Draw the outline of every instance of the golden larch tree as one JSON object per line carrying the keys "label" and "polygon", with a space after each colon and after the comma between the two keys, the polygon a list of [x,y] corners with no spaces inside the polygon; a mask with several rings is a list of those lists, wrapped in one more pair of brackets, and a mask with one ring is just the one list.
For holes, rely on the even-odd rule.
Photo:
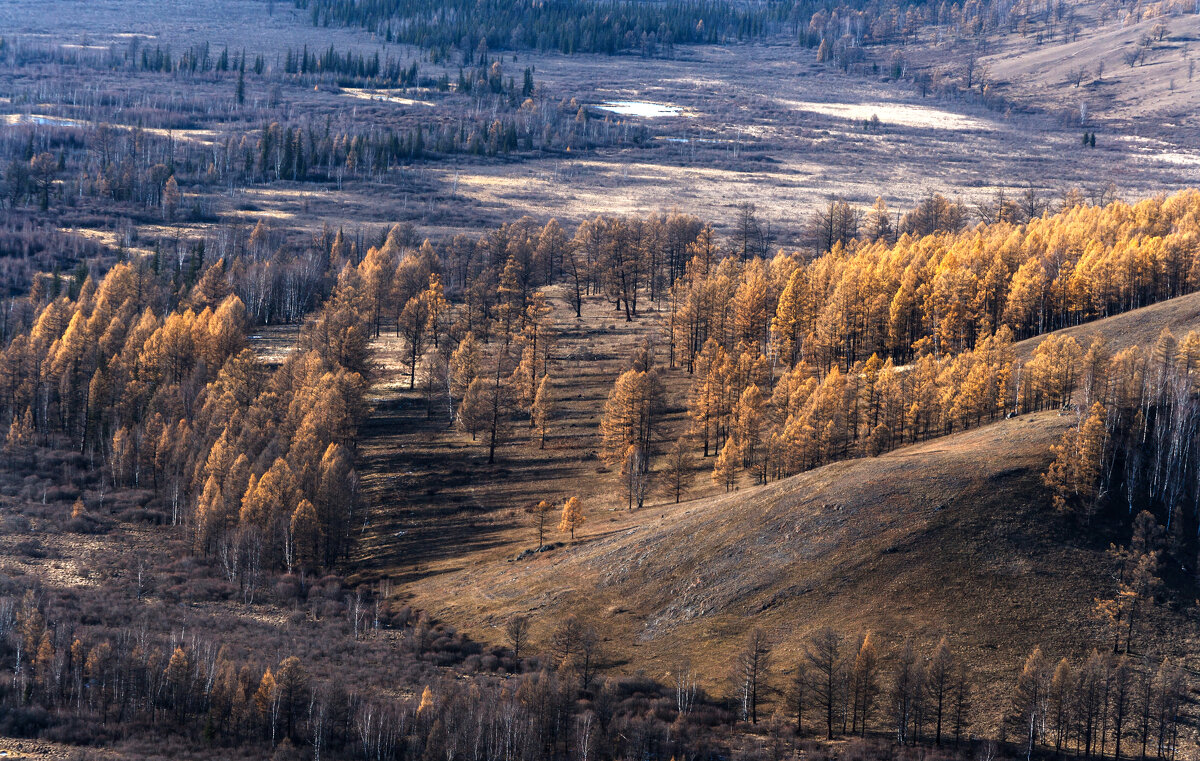
{"label": "golden larch tree", "polygon": [[550,375],[546,374],[542,378],[538,385],[531,409],[531,423],[538,432],[539,436],[539,449],[545,449],[546,438],[554,408],[554,392],[552,379]]}
{"label": "golden larch tree", "polygon": [[712,476],[714,482],[724,487],[725,491],[731,491],[736,484],[740,455],[735,442],[731,439],[726,442],[716,460]]}
{"label": "golden larch tree", "polygon": [[565,501],[562,508],[560,522],[558,527],[560,532],[569,532],[572,540],[575,538],[575,531],[586,522],[586,517],[583,513],[580,501],[578,497],[572,496]]}
{"label": "golden larch tree", "polygon": [[1055,509],[1063,512],[1078,511],[1085,522],[1094,514],[1100,494],[1100,478],[1107,433],[1105,422],[1107,410],[1097,401],[1092,407],[1086,419],[1065,433],[1059,443],[1050,447],[1055,458],[1042,481],[1051,490]]}

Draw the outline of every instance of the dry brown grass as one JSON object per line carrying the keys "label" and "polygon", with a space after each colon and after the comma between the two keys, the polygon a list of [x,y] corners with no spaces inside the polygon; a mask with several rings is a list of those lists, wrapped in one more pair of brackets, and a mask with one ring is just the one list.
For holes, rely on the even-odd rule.
{"label": "dry brown grass", "polygon": [[[451,166],[420,167],[416,173],[446,194],[452,187],[473,212],[488,216],[506,208],[512,213],[575,220],[598,213],[644,213],[678,207],[725,225],[734,219],[737,203],[752,201],[784,242],[794,241],[808,212],[835,196],[866,206],[882,195],[893,207],[910,208],[928,189],[938,189],[972,202],[988,199],[1001,187],[1012,193],[1030,185],[1051,197],[1072,186],[1095,187],[1115,178],[1123,195],[1148,195],[1188,183],[1189,141],[1181,134],[1177,145],[1168,134],[1151,143],[1133,135],[1103,136],[1098,149],[1079,147],[1080,128],[1037,113],[997,113],[961,102],[920,97],[903,85],[848,76],[811,63],[811,51],[786,45],[749,45],[726,48],[689,48],[670,61],[625,57],[522,55],[521,64],[533,63],[539,80],[556,96],[586,104],[617,99],[677,104],[694,115],[688,118],[627,119],[630,124],[649,124],[662,137],[693,142],[657,142],[655,146],[526,160],[514,165],[464,161]],[[877,112],[883,124],[878,132],[865,132],[861,123]],[[621,130],[622,120],[612,117],[614,129]]]}
{"label": "dry brown grass", "polygon": [[[521,413],[513,426],[513,440],[498,450],[495,465],[488,465],[485,437],[472,442],[469,435],[452,428],[443,402],[430,417],[420,392],[409,390],[402,340],[386,333],[378,340],[376,360],[381,372],[370,399],[376,411],[361,430],[360,468],[369,511],[359,530],[357,565],[362,578],[391,577],[406,580],[455,572],[479,555],[499,557],[535,543],[528,509],[542,499],[557,500],[576,494],[586,503],[593,525],[624,512],[624,502],[616,478],[602,463],[597,423],[614,378],[629,365],[635,346],[658,330],[661,316],[649,311],[630,324],[598,298],[585,301],[582,319],[577,320],[558,288],[552,288],[553,317],[559,338],[552,369],[557,397],[554,421],[544,450]],[[682,430],[682,409],[668,408],[662,430],[664,439]],[[666,380],[671,397],[680,398],[687,384],[683,373],[671,373]],[[698,479],[700,490],[713,489],[706,477]]]}
{"label": "dry brown grass", "polygon": [[[701,670],[708,686],[723,695],[732,655],[751,626],[764,628],[774,642],[777,667],[786,671],[800,656],[804,636],[825,625],[848,635],[873,630],[890,650],[910,636],[926,647],[945,634],[974,668],[978,685],[995,685],[978,696],[977,706],[985,726],[998,720],[1024,656],[1039,643],[1053,656],[1079,656],[1105,639],[1099,623],[1089,618],[1094,598],[1111,593],[1104,541],[1084,542],[1075,524],[1053,513],[1039,477],[1049,462],[1048,447],[1074,418],[1042,412],[900,450],[881,457],[837,463],[775,484],[673,506],[660,505],[627,515],[596,516],[577,543],[527,560],[512,561],[513,546],[460,556],[460,570],[428,575],[406,587],[414,602],[484,638],[499,639],[497,628],[510,614],[529,614],[537,621],[536,640],[546,643],[550,628],[569,612],[600,622],[621,669],[664,677],[682,654]],[[1175,649],[1196,643],[1196,628],[1173,612],[1155,620],[1154,637],[1169,630]]]}
{"label": "dry brown grass", "polygon": [[[803,637],[826,624],[848,635],[871,630],[891,649],[909,635],[929,646],[945,633],[978,671],[977,683],[998,686],[978,698],[984,723],[997,722],[1022,659],[1038,643],[1054,656],[1077,656],[1102,642],[1101,625],[1090,616],[1094,598],[1112,593],[1105,548],[1124,537],[1097,537],[1053,512],[1040,478],[1051,458],[1049,447],[1075,417],[1049,412],[1020,417],[867,459],[836,463],[765,487],[745,487],[733,494],[715,494],[705,461],[698,482],[708,494],[677,506],[656,500],[641,511],[625,512],[614,475],[601,473],[593,456],[602,398],[641,326],[612,321],[613,331],[567,335],[561,356],[571,356],[585,340],[604,348],[600,361],[560,364],[555,373],[577,395],[566,407],[555,444],[544,453],[520,442],[505,450],[500,465],[486,468],[483,453],[460,434],[423,428],[417,404],[406,390],[381,386],[376,401],[382,411],[364,433],[364,482],[373,507],[358,558],[364,575],[399,578],[402,597],[484,640],[502,641],[501,626],[514,613],[535,618],[535,640],[544,644],[553,625],[571,612],[598,620],[620,670],[662,677],[682,653],[700,668],[709,687],[721,693],[732,652],[752,625],[766,629],[776,644],[777,663],[785,670],[798,658]],[[577,542],[525,559],[514,558],[535,543],[525,507],[537,498],[581,493],[590,519]],[[1072,330],[1105,331],[1115,347],[1143,341],[1166,321],[1180,330],[1200,324],[1195,295]],[[1146,636],[1170,632],[1171,650],[1181,652],[1197,638],[1195,627],[1173,607],[1158,614]],[[593,305],[584,315],[589,332],[605,321]],[[678,391],[682,373],[670,373]]]}
{"label": "dry brown grass", "polygon": [[[1114,352],[1131,346],[1148,346],[1154,343],[1164,327],[1169,329],[1180,339],[1191,330],[1200,329],[1200,293],[1194,293],[1145,307],[1059,331],[1055,334],[1072,336],[1085,350],[1095,336],[1102,336],[1106,339],[1109,349]],[[1018,342],[1016,346],[1018,357],[1027,360],[1036,347],[1045,339],[1044,335]]]}
{"label": "dry brown grass", "polygon": [[[1200,103],[1200,79],[1189,73],[1189,47],[1200,31],[1200,15],[1149,17],[1130,25],[1111,18],[1102,26],[1091,26],[1098,3],[1084,3],[1080,10],[1089,17],[1088,28],[1075,40],[1036,45],[1014,34],[1002,41],[983,61],[1014,96],[1077,111],[1081,103],[1087,103],[1092,122],[1132,129],[1135,125],[1150,133],[1177,133],[1189,128],[1185,121]],[[1132,67],[1124,60],[1124,54],[1137,48],[1145,37],[1153,38],[1144,61]],[[1078,88],[1069,79],[1069,72],[1079,66],[1088,72]],[[1161,41],[1152,36],[1159,22],[1169,30]],[[1104,76],[1096,78],[1102,66]]]}

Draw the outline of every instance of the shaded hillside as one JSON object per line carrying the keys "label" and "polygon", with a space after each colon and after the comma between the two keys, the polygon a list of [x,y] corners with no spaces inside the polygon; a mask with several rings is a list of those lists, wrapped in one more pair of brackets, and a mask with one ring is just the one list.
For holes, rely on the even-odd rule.
{"label": "shaded hillside", "polygon": [[777,643],[776,662],[785,670],[797,659],[804,636],[826,624],[849,636],[870,628],[892,648],[908,634],[927,644],[945,632],[981,673],[978,684],[999,683],[1003,688],[979,699],[981,715],[994,718],[1025,655],[1038,643],[1052,654],[1077,654],[1100,642],[1100,626],[1090,618],[1093,598],[1111,592],[1103,540],[1085,546],[1077,541],[1078,529],[1052,513],[1039,477],[1049,462],[1048,449],[1073,419],[1041,412],[868,459],[837,463],[764,487],[633,514],[593,515],[586,537],[576,544],[522,561],[496,555],[478,558],[460,572],[425,579],[410,588],[418,603],[453,621],[500,623],[509,613],[531,613],[544,631],[568,611],[601,617],[613,651],[626,660],[626,667],[662,676],[681,653],[690,656],[717,691],[749,626],[763,627]]}

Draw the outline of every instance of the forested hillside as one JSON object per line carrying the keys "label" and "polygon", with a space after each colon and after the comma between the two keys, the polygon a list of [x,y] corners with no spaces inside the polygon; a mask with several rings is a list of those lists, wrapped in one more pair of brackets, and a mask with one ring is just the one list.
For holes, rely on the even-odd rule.
{"label": "forested hillside", "polygon": [[206,0],[168,3],[0,1],[0,758],[447,761],[933,761],[1196,759],[1200,746],[1200,215],[1191,53],[1200,5],[1176,0],[1155,3],[878,0]]}
{"label": "forested hillside", "polygon": [[[1119,586],[1094,607],[1109,619],[1114,651],[1132,652],[1151,601],[1179,599],[1193,582],[1164,568],[1188,567],[1196,554],[1194,377],[1197,334],[1161,336],[1152,348],[1109,352],[1100,338],[1087,346],[1053,335],[1020,360],[1013,339],[1130,310],[1196,290],[1195,240],[1200,194],[1094,207],[1071,201],[1037,219],[918,233],[950,203],[936,195],[903,220],[896,239],[883,212],[868,221],[869,237],[835,239],[829,252],[812,259],[785,252],[767,260],[717,240],[702,220],[678,214],[643,219],[597,218],[573,230],[521,220],[484,235],[408,246],[400,229],[361,253],[338,233],[263,263],[268,279],[310,260],[319,310],[307,318],[283,360],[266,362],[246,342],[256,318],[240,297],[255,250],[253,236],[231,261],[195,261],[191,276],[144,255],[116,264],[100,281],[47,278],[13,304],[2,365],[9,471],[30,472],[51,459],[78,463],[55,489],[70,489],[84,462],[98,466],[67,513],[42,518],[77,531],[110,530],[116,508],[133,496],[156,511],[179,556],[221,582],[205,593],[241,606],[282,599],[275,578],[300,580],[344,567],[361,509],[354,463],[369,384],[390,378],[438,417],[448,417],[488,462],[504,462],[517,441],[536,448],[559,435],[558,402],[572,368],[559,356],[556,326],[604,303],[615,320],[634,326],[641,345],[613,369],[611,391],[592,435],[619,482],[619,506],[640,507],[658,493],[675,502],[695,487],[696,463],[712,456],[712,483],[726,490],[770,481],[841,459],[868,456],[1033,410],[1079,408],[1080,420],[1045,457],[1045,487],[1025,481],[1017,492],[1032,511],[1073,515],[1084,548],[1096,537],[1115,536]],[[52,614],[32,591],[10,608],[26,641],[6,656],[44,690],[17,690],[10,700],[53,708],[68,694],[67,636],[86,651],[112,641],[103,628],[81,639],[71,613]],[[164,674],[185,693],[164,692],[147,703],[194,718],[219,709],[218,694],[167,666]],[[590,547],[588,517],[603,505],[569,500],[558,523],[563,534]],[[371,354],[386,334],[395,334],[398,363],[381,365]],[[588,691],[607,658],[582,665],[580,689]],[[177,671],[202,667],[180,644]],[[901,741],[917,741],[928,719],[917,717]],[[976,717],[988,727],[996,702],[987,700]],[[265,729],[297,736],[273,714]],[[552,506],[544,501],[532,513],[540,522]],[[525,635],[510,635],[515,660]],[[852,721],[876,726],[873,710]],[[108,713],[108,697],[88,703]],[[34,669],[19,665],[36,650]]]}

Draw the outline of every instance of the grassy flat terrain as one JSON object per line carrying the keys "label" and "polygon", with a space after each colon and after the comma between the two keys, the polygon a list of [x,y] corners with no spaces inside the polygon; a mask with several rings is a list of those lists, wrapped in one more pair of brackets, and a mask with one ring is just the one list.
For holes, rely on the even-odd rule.
{"label": "grassy flat terrain", "polygon": [[[768,44],[680,47],[671,59],[525,52],[498,55],[509,75],[532,67],[538,87],[521,122],[541,125],[549,114],[585,109],[590,133],[603,147],[485,157],[462,154],[395,167],[377,176],[347,176],[320,183],[277,182],[208,197],[212,214],[252,226],[261,219],[279,227],[311,231],[326,225],[351,229],[408,220],[429,236],[468,232],[526,215],[574,222],[600,213],[642,214],[679,208],[726,226],[734,221],[738,204],[752,201],[780,244],[796,244],[809,211],[836,196],[866,207],[880,195],[895,209],[909,208],[931,189],[974,203],[1030,187],[1049,199],[1074,186],[1094,190],[1119,177],[1121,193],[1132,197],[1177,190],[1192,181],[1194,135],[1184,121],[1134,122],[1116,117],[1149,101],[1184,112],[1199,90],[1187,76],[1186,41],[1195,16],[1169,21],[1171,30],[1145,64],[1134,68],[1109,62],[1103,82],[1073,88],[1063,72],[1085,57],[1120,57],[1121,47],[1154,28],[1151,19],[1128,28],[1108,24],[1076,43],[1038,45],[1016,34],[998,37],[980,54],[993,88],[1029,108],[985,107],[968,99],[921,93],[886,74],[887,45],[877,50],[880,72],[863,77],[816,63],[814,50],[780,40]],[[268,16],[263,3],[235,0],[169,4],[159,13],[138,12],[149,3],[89,3],[87,14],[64,14],[66,26],[49,28],[45,4],[19,0],[0,9],[0,23],[19,43],[127,54],[135,40],[140,49],[167,45],[177,52],[199,44],[262,55],[276,69],[287,48],[328,48],[419,62],[424,75],[458,77],[458,62],[433,63],[412,47],[381,41],[357,29],[312,26],[304,13],[281,1]],[[210,150],[215,135],[256,136],[264,122],[303,112],[315,124],[438,129],[482,108],[463,96],[413,88],[369,95],[359,88],[289,81],[267,83],[251,76],[246,93],[248,109],[267,109],[271,116],[226,119],[196,113],[173,137],[193,143],[197,154]],[[92,115],[65,103],[29,101],[27,78],[0,74],[0,119],[42,118],[86,128]],[[181,85],[142,71],[125,75],[155,108],[185,93],[199,103],[228,101],[233,85],[229,79],[197,77]],[[960,76],[964,51],[922,42],[911,52],[948,82]],[[679,107],[678,116],[624,116],[597,108],[615,100]],[[1081,121],[1060,114],[1083,104],[1102,127],[1097,149],[1080,148]],[[91,73],[78,83],[123,86],[117,79]],[[211,234],[211,224],[189,223],[189,235]]]}

